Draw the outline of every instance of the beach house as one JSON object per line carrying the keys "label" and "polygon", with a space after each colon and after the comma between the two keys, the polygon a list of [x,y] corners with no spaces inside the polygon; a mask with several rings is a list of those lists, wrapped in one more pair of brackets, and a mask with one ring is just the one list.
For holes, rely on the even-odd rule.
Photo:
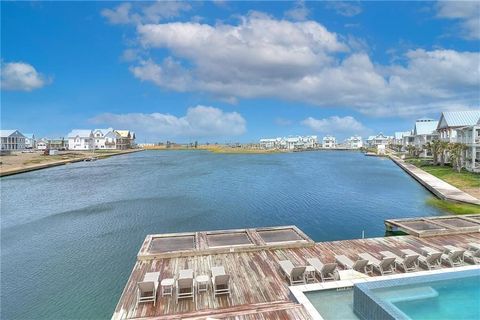
{"label": "beach house", "polygon": [[36,144],[36,149],[39,150],[45,150],[49,148],[49,140],[46,138],[42,138],[38,140]]}
{"label": "beach house", "polygon": [[322,141],[323,142],[322,145],[323,148],[336,148],[336,139],[335,137],[331,135],[328,135],[324,137]]}
{"label": "beach house", "polygon": [[51,139],[47,142],[49,142],[49,149],[54,150],[64,150],[68,149],[68,140],[66,140],[62,137],[60,138],[55,139]]}
{"label": "beach house", "polygon": [[380,145],[382,145],[387,146],[393,139],[392,137],[384,135],[383,133],[379,133],[378,135],[374,136],[369,136],[369,138],[367,140],[367,145],[370,147],[377,147]]}
{"label": "beach house", "polygon": [[93,131],[95,147],[96,149],[100,149],[113,150],[117,149],[117,139],[120,139],[120,134],[116,132],[113,128],[108,128],[106,129],[94,129]]}
{"label": "beach house", "polygon": [[438,125],[438,121],[428,118],[421,118],[416,120],[413,131],[414,141],[413,145],[419,150],[422,150],[419,156],[424,157],[431,156],[430,152],[424,147],[427,143],[432,141],[438,137],[438,133],[437,133],[436,129]]}
{"label": "beach house", "polygon": [[34,149],[36,147],[36,143],[35,136],[33,133],[27,133],[29,134],[24,134],[25,138],[25,149]]}
{"label": "beach house", "polygon": [[24,150],[25,148],[25,136],[17,130],[0,130],[1,146],[1,151],[11,151]]}
{"label": "beach house", "polygon": [[363,147],[363,142],[361,137],[357,135],[351,136],[353,137],[348,138],[346,142],[347,148],[354,149],[358,149],[362,147]]}
{"label": "beach house", "polygon": [[438,122],[437,130],[439,137],[442,141],[452,142],[456,142],[457,133],[457,129],[465,127],[472,126],[476,125],[478,120],[480,117],[480,110],[475,110],[473,111],[445,112],[442,113]]}
{"label": "beach house", "polygon": [[457,137],[457,141],[466,145],[466,149],[464,151],[463,157],[465,161],[465,169],[472,172],[480,172],[480,117],[475,125],[463,127],[456,130]]}
{"label": "beach house", "polygon": [[125,150],[133,147],[135,143],[135,133],[128,130],[115,130],[113,131],[117,134],[116,141],[116,149]]}
{"label": "beach house", "polygon": [[263,138],[265,139],[260,139],[260,147],[264,149],[270,149],[279,148],[279,147],[278,143],[281,138]]}
{"label": "beach house", "polygon": [[94,138],[92,130],[86,129],[73,129],[68,135],[68,150],[92,150],[95,146],[94,142]]}

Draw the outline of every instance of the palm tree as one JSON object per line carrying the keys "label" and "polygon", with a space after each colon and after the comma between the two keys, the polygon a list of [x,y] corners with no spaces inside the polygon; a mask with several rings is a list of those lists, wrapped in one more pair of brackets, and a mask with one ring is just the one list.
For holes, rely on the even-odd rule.
{"label": "palm tree", "polygon": [[409,155],[411,156],[415,156],[415,150],[416,150],[415,146],[411,145],[408,145],[406,148]]}
{"label": "palm tree", "polygon": [[440,161],[440,165],[443,166],[445,165],[446,153],[448,151],[449,147],[449,142],[445,141],[440,141],[439,146]]}
{"label": "palm tree", "polygon": [[450,160],[452,165],[453,169],[459,172],[460,172],[463,167],[463,153],[466,148],[467,148],[465,144],[459,143],[451,143],[449,147]]}
{"label": "palm tree", "polygon": [[440,153],[441,146],[441,142],[438,140],[433,140],[429,142],[428,141],[425,145],[425,148],[432,154],[433,160],[433,164],[436,165],[438,164],[438,157]]}

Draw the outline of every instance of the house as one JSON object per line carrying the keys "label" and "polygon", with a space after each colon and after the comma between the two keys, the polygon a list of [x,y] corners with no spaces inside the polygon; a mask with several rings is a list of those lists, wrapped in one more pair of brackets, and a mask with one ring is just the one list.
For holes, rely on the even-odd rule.
{"label": "house", "polygon": [[318,136],[292,136],[290,137],[264,138],[260,139],[260,147],[266,149],[273,149],[275,148],[280,149],[295,150],[308,149],[312,149],[316,147],[318,143]]}
{"label": "house", "polygon": [[380,145],[386,146],[386,145],[390,144],[391,141],[393,141],[393,137],[384,135],[383,133],[379,133],[378,135],[374,136],[369,136],[369,138],[367,140],[367,145],[370,147],[377,147]]}
{"label": "house", "polygon": [[277,140],[277,139],[281,139],[279,138],[274,139],[270,138],[266,138],[264,139],[260,139],[260,147],[264,149],[273,149],[278,147]]}
{"label": "house", "polygon": [[438,123],[436,120],[427,118],[416,119],[415,125],[413,131],[414,140],[413,144],[417,149],[422,150],[420,157],[424,157],[431,156],[430,152],[426,149],[424,147],[427,143],[432,141],[438,137],[438,134],[436,130]]}
{"label": "house", "polygon": [[45,150],[49,148],[49,140],[47,138],[43,138],[39,140],[38,140],[36,144],[36,149],[39,150]]}
{"label": "house", "polygon": [[90,150],[94,149],[94,139],[92,130],[76,129],[71,131],[68,135],[68,149],[71,150]]}
{"label": "house", "polygon": [[68,140],[66,140],[62,137],[57,139],[52,139],[48,141],[49,143],[49,149],[54,150],[67,150],[68,148]]}
{"label": "house", "polygon": [[334,136],[328,135],[324,137],[322,141],[323,141],[322,146],[324,148],[336,148],[336,138]]}
{"label": "house", "polygon": [[440,140],[450,142],[456,142],[457,130],[464,127],[472,126],[476,125],[478,120],[480,117],[480,110],[473,111],[469,111],[447,112],[442,112],[440,119],[438,122],[437,131],[439,135]]}
{"label": "house", "polygon": [[354,149],[358,149],[363,147],[363,142],[361,137],[357,135],[356,135],[347,139],[347,144],[346,142],[347,148]]}
{"label": "house", "polygon": [[133,147],[135,142],[134,143],[135,137],[135,133],[131,132],[128,130],[114,130],[114,132],[119,135],[117,135],[116,145],[116,149],[124,150]]}
{"label": "house", "polygon": [[106,129],[94,129],[93,132],[94,137],[95,149],[101,149],[112,150],[117,149],[117,141],[120,137],[120,136],[113,128],[110,128]]}
{"label": "house", "polygon": [[0,130],[1,146],[1,151],[11,151],[24,150],[25,148],[25,141],[26,137],[21,133],[17,130]]}
{"label": "house", "polygon": [[34,134],[30,133],[28,134],[24,134],[25,138],[25,148],[28,149],[32,149],[36,148],[36,142]]}
{"label": "house", "polygon": [[402,132],[395,132],[394,135],[394,139],[393,143],[396,145],[403,146],[401,147],[405,146],[404,143],[404,137],[409,136],[411,135],[411,131],[406,131]]}
{"label": "house", "polygon": [[463,157],[465,161],[465,169],[472,172],[480,172],[480,117],[475,125],[463,127],[456,130],[456,136],[457,142],[462,143],[466,145],[466,149],[464,152]]}
{"label": "house", "polygon": [[407,134],[403,135],[402,140],[402,148],[405,150],[406,147],[414,144],[414,138],[413,131],[411,131]]}

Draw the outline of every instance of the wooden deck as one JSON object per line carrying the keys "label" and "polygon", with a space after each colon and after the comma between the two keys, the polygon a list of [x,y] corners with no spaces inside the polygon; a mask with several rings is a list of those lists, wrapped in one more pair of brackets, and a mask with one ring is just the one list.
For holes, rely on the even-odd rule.
{"label": "wooden deck", "polygon": [[[303,306],[295,302],[289,290],[287,282],[278,272],[278,260],[288,259],[297,265],[306,265],[306,258],[317,257],[326,262],[334,262],[334,255],[344,254],[355,260],[358,253],[368,252],[380,259],[379,251],[388,250],[398,254],[400,249],[411,249],[417,251],[420,246],[429,246],[440,249],[447,244],[465,248],[469,242],[480,242],[480,233],[474,232],[467,234],[444,235],[421,238],[412,235],[316,243],[312,246],[302,247],[265,248],[260,250],[184,256],[157,258],[137,261],[114,313],[112,319],[152,318],[159,319],[202,319],[209,317],[220,319],[310,319]],[[150,303],[136,304],[136,283],[141,280],[146,272],[159,271],[162,279],[173,277],[182,269],[192,268],[196,275],[208,274],[211,267],[223,265],[231,278],[232,293],[230,297],[220,297],[214,298],[211,292],[198,294],[195,302],[188,300],[181,300],[176,304],[174,298],[160,296],[155,307]]]}
{"label": "wooden deck", "polygon": [[473,214],[471,215],[465,215],[461,216],[457,215],[444,216],[419,218],[393,219],[385,220],[386,229],[391,231],[397,229],[410,235],[413,235],[419,237],[426,237],[442,235],[457,234],[467,234],[473,232],[480,232],[480,214]]}

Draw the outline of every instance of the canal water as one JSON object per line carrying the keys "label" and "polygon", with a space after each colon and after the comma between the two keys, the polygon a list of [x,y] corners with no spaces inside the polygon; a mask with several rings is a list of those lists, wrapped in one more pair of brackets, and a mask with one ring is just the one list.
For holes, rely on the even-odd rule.
{"label": "canal water", "polygon": [[439,211],[425,204],[425,200],[432,195],[388,159],[368,157],[356,152],[337,152],[333,151],[259,155],[214,154],[202,151],[146,151],[93,162],[78,163],[7,177],[1,179],[1,319],[105,319],[110,318],[135,261],[139,247],[147,234],[188,231],[283,225],[296,225],[317,241],[359,238],[364,230],[366,237],[384,236],[383,219],[420,216],[441,215]]}

